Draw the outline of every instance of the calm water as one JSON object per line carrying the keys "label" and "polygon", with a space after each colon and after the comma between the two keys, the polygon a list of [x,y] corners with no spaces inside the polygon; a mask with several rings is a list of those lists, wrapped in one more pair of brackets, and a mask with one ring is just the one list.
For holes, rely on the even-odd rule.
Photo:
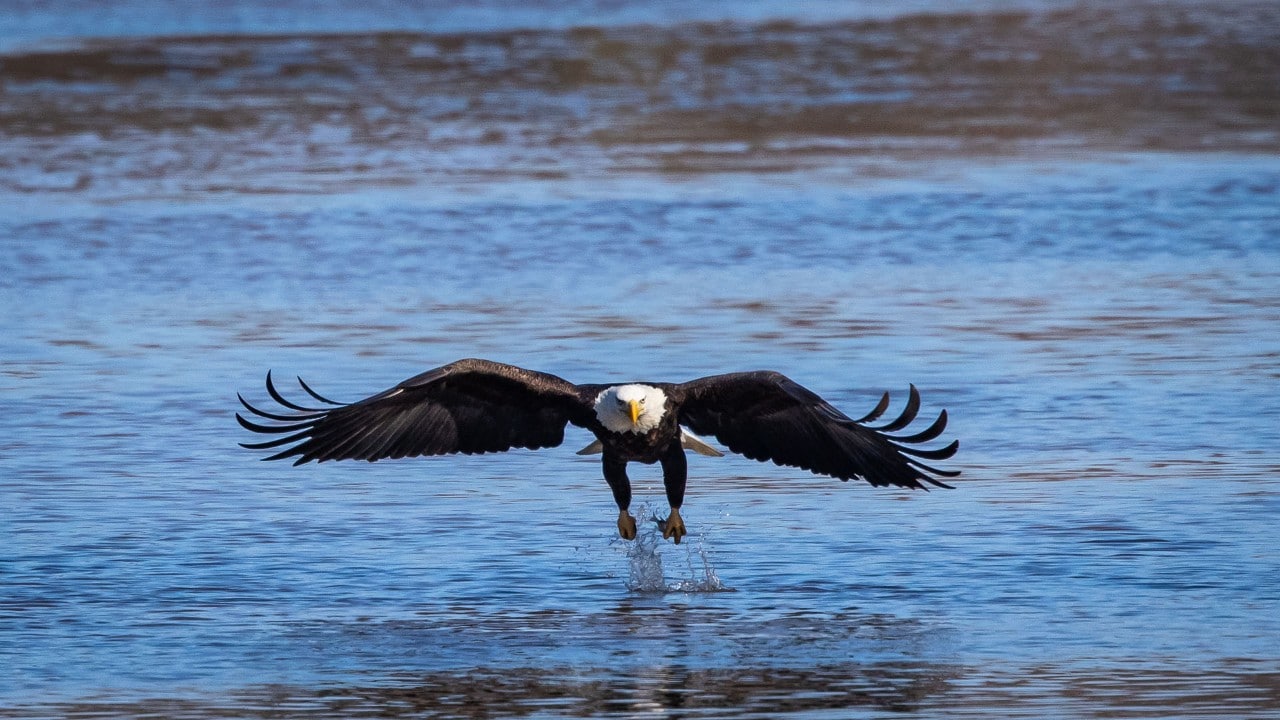
{"label": "calm water", "polygon": [[[25,3],[0,21],[0,428],[0,717],[946,717],[1271,718],[1280,708],[1280,8],[1273,3],[1077,5],[1042,1],[904,6],[709,4],[694,12],[666,4],[587,3],[506,13],[497,4],[418,11],[395,4],[233,3],[181,15],[138,0],[105,15],[96,3]],[[950,410],[959,489],[916,494],[838,482],[735,457],[691,457],[687,544],[616,540],[612,499],[580,432],[558,449],[495,456],[290,468],[237,448],[236,391],[259,401],[267,368],[349,401],[461,356],[487,356],[583,381],[678,380],[734,369],[778,368],[855,414],[915,382],[929,410]],[[657,469],[635,468],[642,518],[666,511]]]}

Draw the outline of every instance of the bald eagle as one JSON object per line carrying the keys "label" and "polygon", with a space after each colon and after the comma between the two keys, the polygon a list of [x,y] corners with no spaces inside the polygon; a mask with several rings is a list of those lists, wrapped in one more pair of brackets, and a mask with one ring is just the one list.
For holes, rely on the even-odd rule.
{"label": "bald eagle", "polygon": [[714,437],[732,451],[756,460],[797,467],[844,480],[861,478],[873,485],[923,489],[950,486],[933,476],[954,477],[960,473],[933,468],[919,460],[945,460],[957,453],[958,440],[936,450],[911,447],[940,437],[948,423],[945,409],[929,427],[908,436],[888,435],[906,428],[916,418],[921,398],[912,384],[906,406],[897,419],[877,427],[869,427],[889,406],[889,393],[863,418],[852,420],[810,390],[774,371],[741,372],[705,377],[683,383],[574,384],[550,374],[481,359],[464,359],[416,375],[385,391],[348,405],[328,400],[298,378],[301,389],[324,407],[306,407],[284,398],[267,373],[266,391],[290,413],[269,412],[255,407],[238,394],[241,404],[253,415],[273,422],[265,425],[237,414],[238,423],[250,431],[284,436],[241,446],[254,450],[283,449],[262,459],[275,460],[296,457],[295,465],[316,461],[483,453],[559,446],[568,422],[592,432],[597,438],[578,454],[602,453],[603,474],[619,509],[617,526],[622,539],[636,538],[636,520],[630,515],[631,489],[626,470],[629,462],[661,465],[670,514],[658,523],[664,538],[679,543],[687,530],[680,515],[687,479],[686,448],[711,457],[723,455],[693,433]]}

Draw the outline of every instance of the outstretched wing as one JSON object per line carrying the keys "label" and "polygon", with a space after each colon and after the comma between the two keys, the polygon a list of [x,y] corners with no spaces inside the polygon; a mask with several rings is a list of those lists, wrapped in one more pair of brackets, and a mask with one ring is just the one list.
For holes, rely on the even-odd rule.
{"label": "outstretched wing", "polygon": [[875,486],[896,486],[928,489],[924,483],[940,487],[950,487],[933,476],[954,477],[960,472],[939,470],[923,463],[920,459],[943,460],[952,457],[959,447],[958,441],[932,451],[912,446],[938,438],[945,429],[947,418],[945,409],[928,428],[906,437],[887,434],[905,429],[915,418],[920,406],[920,397],[913,384],[906,407],[896,420],[875,428],[865,425],[879,418],[889,406],[888,392],[870,413],[856,421],[846,416],[816,394],[779,373],[764,371],[711,376],[673,387],[680,397],[680,422],[699,434],[714,436],[731,450],[753,459],[797,467],[846,480],[860,477]]}
{"label": "outstretched wing", "polygon": [[296,464],[325,460],[399,458],[412,456],[505,451],[517,447],[533,449],[560,445],[567,422],[583,423],[591,405],[577,386],[553,375],[484,360],[468,359],[442,366],[409,379],[388,390],[352,404],[336,403],[320,396],[299,378],[302,389],[315,400],[329,407],[313,408],[296,404],[283,397],[267,374],[267,391],[276,402],[293,412],[275,413],[256,408],[239,396],[242,404],[251,414],[274,422],[266,424],[237,415],[240,425],[254,432],[284,436],[263,442],[240,444],[254,450],[285,448],[263,459],[274,460],[297,456]]}

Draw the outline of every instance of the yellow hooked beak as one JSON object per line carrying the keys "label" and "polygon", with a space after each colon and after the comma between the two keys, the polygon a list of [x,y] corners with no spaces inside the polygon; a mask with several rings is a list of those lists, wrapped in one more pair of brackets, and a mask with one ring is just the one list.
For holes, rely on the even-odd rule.
{"label": "yellow hooked beak", "polygon": [[638,424],[638,419],[641,413],[640,405],[638,401],[632,400],[628,402],[630,418],[633,426]]}

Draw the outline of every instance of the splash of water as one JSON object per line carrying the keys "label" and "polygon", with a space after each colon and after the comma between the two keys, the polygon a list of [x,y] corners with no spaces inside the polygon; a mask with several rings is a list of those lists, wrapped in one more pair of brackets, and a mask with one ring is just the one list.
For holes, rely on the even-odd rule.
{"label": "splash of water", "polygon": [[[635,540],[625,545],[628,567],[627,589],[633,592],[658,594],[670,592],[694,593],[699,592],[718,592],[732,590],[723,584],[711,563],[701,536],[687,536],[685,544],[667,547],[655,522],[658,517],[650,503],[645,502],[637,509],[637,517],[644,518]],[[663,551],[668,552],[683,552],[687,570],[687,576],[668,583],[663,569]]]}

